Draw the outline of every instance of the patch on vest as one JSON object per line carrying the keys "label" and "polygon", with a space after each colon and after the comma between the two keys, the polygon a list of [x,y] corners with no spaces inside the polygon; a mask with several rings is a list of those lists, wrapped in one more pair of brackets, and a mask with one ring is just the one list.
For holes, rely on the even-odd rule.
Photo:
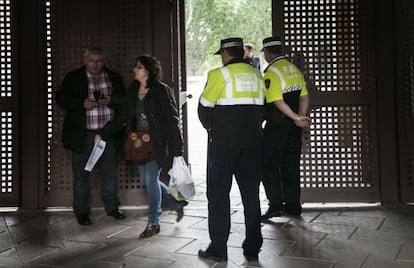
{"label": "patch on vest", "polygon": [[270,79],[265,79],[265,83],[266,89],[269,89],[270,85],[270,81],[271,83]]}

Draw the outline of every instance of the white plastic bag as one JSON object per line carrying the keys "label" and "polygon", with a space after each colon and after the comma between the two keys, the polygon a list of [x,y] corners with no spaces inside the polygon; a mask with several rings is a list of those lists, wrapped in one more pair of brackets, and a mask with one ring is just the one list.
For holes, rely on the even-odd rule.
{"label": "white plastic bag", "polygon": [[178,200],[187,199],[191,199],[195,194],[195,188],[194,184],[190,170],[182,156],[178,156],[173,158],[173,163],[171,168],[168,173],[170,176],[169,188],[172,195]]}

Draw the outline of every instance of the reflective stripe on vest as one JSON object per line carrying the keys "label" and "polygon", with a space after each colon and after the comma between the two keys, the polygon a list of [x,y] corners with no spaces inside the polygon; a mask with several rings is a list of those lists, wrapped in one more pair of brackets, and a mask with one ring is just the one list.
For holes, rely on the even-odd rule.
{"label": "reflective stripe on vest", "polygon": [[[217,100],[217,104],[220,105],[263,105],[264,101],[264,90],[262,81],[259,79],[255,73],[244,73],[240,74],[236,73],[235,76],[236,91],[241,92],[253,92],[252,96],[246,97],[233,97],[233,80],[229,71],[227,67],[221,67],[220,70],[224,78],[226,85],[225,84],[226,92],[226,98],[221,98]],[[243,76],[248,76],[249,79],[242,80],[242,77],[237,78],[237,76]],[[258,92],[260,96],[255,96]]]}
{"label": "reflective stripe on vest", "polygon": [[278,69],[272,65],[267,68],[278,76],[281,82],[281,86],[282,90],[286,87],[286,83],[284,78],[282,74],[279,69]]}

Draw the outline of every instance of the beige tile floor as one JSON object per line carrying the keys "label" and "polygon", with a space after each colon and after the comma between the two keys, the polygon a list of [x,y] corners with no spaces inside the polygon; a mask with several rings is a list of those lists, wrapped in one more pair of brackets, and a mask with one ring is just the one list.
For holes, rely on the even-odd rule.
{"label": "beige tile floor", "polygon": [[[207,206],[204,181],[197,183],[197,195],[185,209],[185,216],[181,222],[175,223],[176,213],[166,210],[162,216],[161,232],[156,236],[140,240],[139,233],[146,227],[146,207],[123,208],[127,218],[121,222],[106,216],[102,209],[97,208],[92,211],[93,226],[78,226],[71,211],[25,211],[0,213],[0,267],[83,267],[87,268],[144,267],[284,267],[290,268],[359,267],[369,268],[414,267],[414,207],[410,206],[383,207],[379,206],[353,207],[349,206],[337,207],[304,205],[304,212],[301,218],[280,217],[262,225],[264,240],[262,250],[259,255],[259,262],[247,262],[243,256],[241,246],[244,235],[243,212],[237,187],[232,188],[232,225],[228,245],[229,261],[221,263],[200,259],[197,255],[198,249],[207,246],[209,242],[207,223]],[[262,210],[266,210],[266,203],[263,197]]]}

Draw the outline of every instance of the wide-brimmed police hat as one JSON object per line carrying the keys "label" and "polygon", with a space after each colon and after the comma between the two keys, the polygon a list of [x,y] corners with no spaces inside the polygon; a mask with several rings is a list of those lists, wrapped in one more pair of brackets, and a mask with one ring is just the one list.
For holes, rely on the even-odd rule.
{"label": "wide-brimmed police hat", "polygon": [[221,54],[222,50],[225,48],[235,47],[239,47],[243,48],[243,39],[241,38],[225,38],[227,39],[222,39],[220,42],[220,46],[219,50],[218,50],[213,54],[217,55]]}
{"label": "wide-brimmed police hat", "polygon": [[272,37],[268,37],[264,39],[263,40],[263,46],[261,50],[259,51],[263,51],[264,49],[264,48],[276,46],[282,46],[281,38],[278,36],[274,36]]}

